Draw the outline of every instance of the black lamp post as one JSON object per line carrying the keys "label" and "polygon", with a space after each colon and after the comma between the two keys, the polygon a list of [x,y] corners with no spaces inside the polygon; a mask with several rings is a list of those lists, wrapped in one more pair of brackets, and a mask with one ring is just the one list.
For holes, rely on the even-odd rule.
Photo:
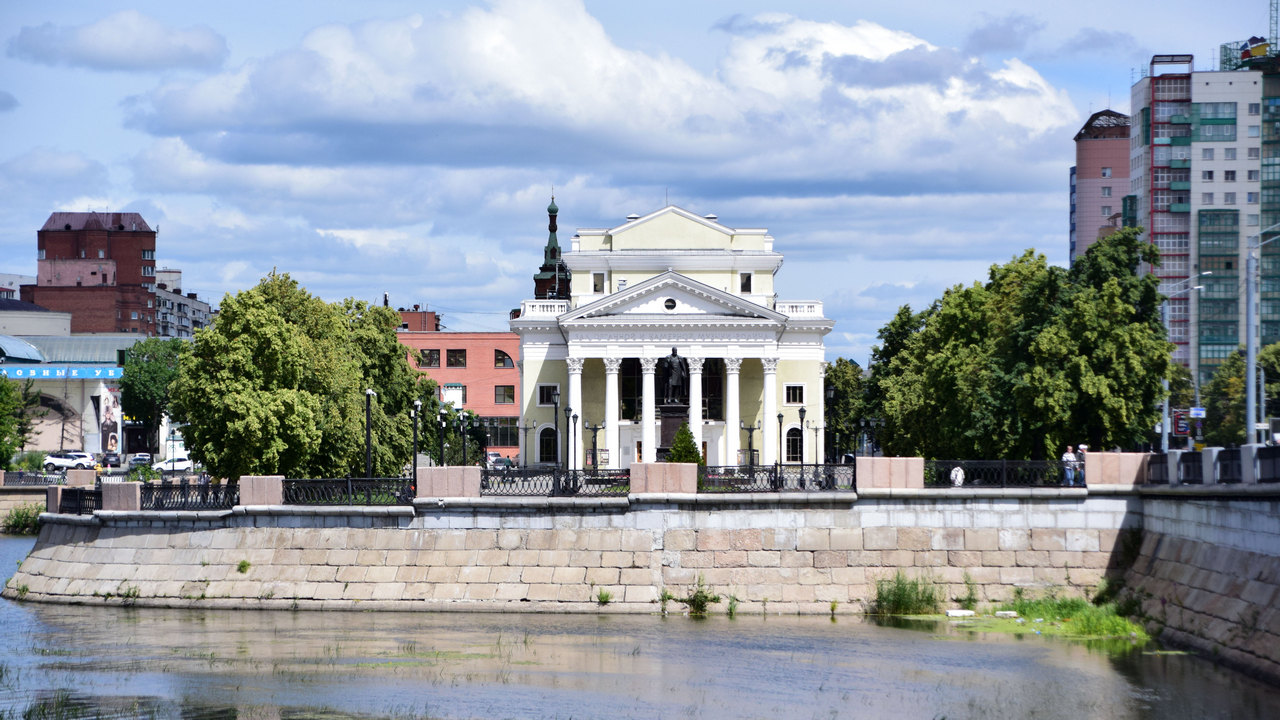
{"label": "black lamp post", "polygon": [[746,426],[744,422],[740,421],[740,429],[744,431],[748,432],[748,464],[753,474],[754,458],[754,446],[753,444],[754,432],[760,429],[760,425],[758,421],[751,426]]}
{"label": "black lamp post", "polygon": [[778,428],[778,445],[777,462],[780,467],[784,456],[783,443],[783,433],[782,429],[783,425],[784,417],[783,413],[779,412],[777,416]]}
{"label": "black lamp post", "polygon": [[570,450],[569,444],[570,440],[570,417],[572,413],[572,408],[566,404],[563,410],[566,423],[565,456],[564,468],[568,470],[571,466],[571,461],[569,456]]}
{"label": "black lamp post", "polygon": [[455,418],[455,430],[461,435],[462,445],[462,455],[460,465],[464,466],[468,464],[467,457],[467,437],[470,423],[467,413],[459,413]]}
{"label": "black lamp post", "polygon": [[366,435],[365,478],[372,478],[371,434],[371,409],[372,397],[377,394],[372,388],[365,390],[366,398]]}
{"label": "black lamp post", "polygon": [[417,472],[418,436],[421,407],[421,400],[415,400],[411,412],[411,418],[413,422],[413,444],[412,475],[413,481],[416,483]]}
{"label": "black lamp post", "polygon": [[559,431],[558,423],[560,394],[559,388],[552,389],[551,397],[554,405],[553,416],[554,429],[556,442],[556,461],[557,469],[561,467]]}
{"label": "black lamp post", "polygon": [[592,469],[597,471],[599,470],[598,463],[597,433],[604,427],[602,424],[595,425],[587,424],[585,426],[585,430],[592,432]]}
{"label": "black lamp post", "polygon": [[570,450],[569,457],[572,458],[576,457],[576,436],[577,424],[579,417],[575,412],[572,416],[571,432],[570,437]]}

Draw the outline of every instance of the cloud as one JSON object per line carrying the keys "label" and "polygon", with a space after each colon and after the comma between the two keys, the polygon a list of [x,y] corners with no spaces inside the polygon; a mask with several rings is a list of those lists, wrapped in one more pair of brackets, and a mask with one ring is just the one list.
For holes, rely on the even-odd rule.
{"label": "cloud", "polygon": [[68,152],[46,147],[39,147],[0,163],[0,194],[6,195],[9,202],[14,200],[12,193],[22,193],[28,197],[101,191],[106,188],[107,172],[104,165],[78,152]]}
{"label": "cloud", "polygon": [[210,70],[219,68],[229,53],[223,37],[207,27],[200,26],[184,29],[169,28],[155,19],[133,10],[125,10],[88,25],[72,26],[58,26],[51,23],[24,27],[8,43],[7,52],[9,56],[47,65],[66,65],[104,71],[152,71],[179,68]]}
{"label": "cloud", "polygon": [[992,53],[1015,53],[1023,51],[1028,45],[1030,40],[1045,28],[1045,24],[1030,16],[1015,13],[999,18],[987,18],[987,22],[971,31],[965,40],[964,49],[967,54],[977,55]]}
{"label": "cloud", "polygon": [[0,112],[6,112],[14,110],[19,106],[19,103],[15,96],[6,91],[0,90]]}
{"label": "cloud", "polygon": [[1063,43],[1053,54],[1057,57],[1081,57],[1088,56],[1112,62],[1122,62],[1128,60],[1149,58],[1151,53],[1141,46],[1137,39],[1131,34],[1126,32],[1093,28],[1083,28]]}

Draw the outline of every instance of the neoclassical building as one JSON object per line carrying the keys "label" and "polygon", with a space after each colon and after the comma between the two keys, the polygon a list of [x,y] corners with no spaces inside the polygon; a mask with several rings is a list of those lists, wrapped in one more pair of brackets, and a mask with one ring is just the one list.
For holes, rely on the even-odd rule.
{"label": "neoclassical building", "polygon": [[773,280],[783,261],[766,229],[730,228],[711,215],[702,217],[672,205],[609,229],[580,229],[562,254],[556,234],[557,206],[550,204],[548,254],[557,256],[569,278],[568,299],[540,298],[525,300],[509,324],[521,340],[521,454],[525,464],[558,463],[574,469],[592,465],[593,456],[600,467],[620,468],[661,458],[680,424],[686,420],[709,465],[726,465],[751,462],[815,462],[823,459],[824,337],[834,327],[818,301],[778,301]]}

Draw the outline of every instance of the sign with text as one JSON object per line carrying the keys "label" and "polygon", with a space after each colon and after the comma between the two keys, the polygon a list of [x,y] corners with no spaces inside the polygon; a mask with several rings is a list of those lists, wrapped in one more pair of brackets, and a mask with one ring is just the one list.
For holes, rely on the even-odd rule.
{"label": "sign with text", "polygon": [[0,365],[0,376],[6,377],[10,379],[34,379],[38,380],[53,379],[103,380],[112,379],[119,379],[123,376],[121,366],[103,365]]}

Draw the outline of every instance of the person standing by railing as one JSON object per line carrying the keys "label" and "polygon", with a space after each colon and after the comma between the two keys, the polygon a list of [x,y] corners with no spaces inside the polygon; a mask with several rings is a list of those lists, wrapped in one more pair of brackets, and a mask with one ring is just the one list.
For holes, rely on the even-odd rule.
{"label": "person standing by railing", "polygon": [[1074,481],[1076,475],[1077,459],[1072,446],[1068,445],[1065,451],[1061,457],[1064,475],[1064,485],[1069,487],[1074,485]]}

